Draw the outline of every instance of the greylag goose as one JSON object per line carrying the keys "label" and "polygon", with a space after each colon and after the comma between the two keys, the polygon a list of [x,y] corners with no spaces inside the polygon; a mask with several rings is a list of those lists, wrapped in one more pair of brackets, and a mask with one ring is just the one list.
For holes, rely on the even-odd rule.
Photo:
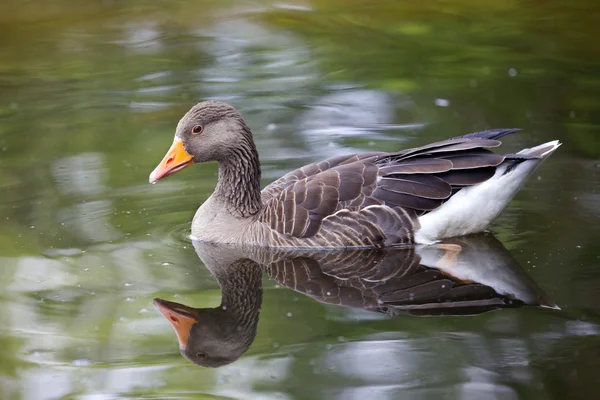
{"label": "greylag goose", "polygon": [[492,310],[530,305],[557,309],[556,305],[531,279],[499,241],[491,235],[482,234],[445,240],[444,244],[460,248],[458,252],[449,252],[434,246],[414,246],[384,251],[373,249],[364,250],[266,249],[261,247],[231,246],[197,241],[193,243],[198,256],[216,279],[221,289],[221,304],[213,308],[195,308],[162,299],[154,299],[154,305],[167,319],[174,328],[182,355],[196,364],[209,367],[219,367],[235,361],[248,350],[256,335],[262,301],[262,272],[281,285],[320,302],[395,316],[401,314],[424,316],[475,315]]}
{"label": "greylag goose", "polygon": [[178,123],[173,144],[149,178],[152,184],[195,163],[214,161],[218,162],[218,182],[212,195],[199,207],[192,221],[191,233],[194,239],[210,242],[271,247],[332,248],[366,248],[396,246],[407,244],[430,244],[444,238],[455,237],[483,231],[502,211],[537,166],[561,145],[556,140],[511,154],[498,154],[488,149],[502,145],[499,139],[519,129],[498,129],[472,133],[419,147],[392,152],[371,152],[346,155],[307,165],[286,174],[260,191],[261,172],[259,159],[251,131],[240,114],[230,105],[216,101],[206,101],[193,106]]}

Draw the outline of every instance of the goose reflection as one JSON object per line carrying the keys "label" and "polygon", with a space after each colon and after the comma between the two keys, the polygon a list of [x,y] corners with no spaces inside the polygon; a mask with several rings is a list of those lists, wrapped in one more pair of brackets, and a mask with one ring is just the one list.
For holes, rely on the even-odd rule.
{"label": "goose reflection", "polygon": [[194,243],[197,254],[219,283],[222,294],[221,304],[215,308],[196,308],[160,299],[154,299],[154,305],[174,327],[182,355],[196,364],[208,367],[219,367],[235,361],[247,351],[256,335],[262,298],[262,272],[284,286],[321,302],[362,309],[394,316],[402,313],[422,316],[445,315],[474,315],[496,309],[527,305],[558,308],[536,285],[499,241],[489,234],[451,239],[435,245],[401,249],[332,251],[235,248],[201,242]]}

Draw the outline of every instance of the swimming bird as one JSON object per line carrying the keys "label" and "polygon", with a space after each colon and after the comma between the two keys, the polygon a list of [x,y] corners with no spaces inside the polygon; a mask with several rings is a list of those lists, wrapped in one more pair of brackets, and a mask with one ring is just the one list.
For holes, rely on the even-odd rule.
{"label": "swimming bird", "polygon": [[340,156],[297,168],[260,190],[261,172],[259,158],[251,130],[238,111],[228,104],[216,101],[204,101],[193,106],[178,123],[173,144],[161,162],[150,175],[149,182],[154,183],[195,163],[214,161],[218,162],[218,180],[214,192],[198,209],[193,219],[191,228],[192,238],[208,242],[273,247],[324,248],[377,248],[410,244],[430,244],[445,238],[467,235],[485,230],[502,211],[522,186],[530,174],[562,144],[555,140],[512,154],[498,154],[489,149],[502,145],[499,139],[520,129],[496,129],[473,133],[413,148],[390,152],[369,152]]}

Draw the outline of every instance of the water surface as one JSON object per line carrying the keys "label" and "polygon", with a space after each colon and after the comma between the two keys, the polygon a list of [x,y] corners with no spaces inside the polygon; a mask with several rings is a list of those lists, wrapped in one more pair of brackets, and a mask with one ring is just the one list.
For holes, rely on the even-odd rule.
{"label": "water surface", "polygon": [[[593,0],[559,4],[524,1],[483,5],[464,0],[450,3],[320,0],[293,2],[104,2],[61,0],[53,2],[9,0],[0,17],[0,397],[8,399],[110,398],[365,398],[594,398],[597,394],[600,342],[600,101],[599,9]],[[505,139],[507,152],[558,138],[564,144],[534,175],[491,229],[527,276],[562,310],[533,307],[510,308],[469,317],[388,317],[378,313],[314,301],[263,274],[263,301],[255,340],[240,360],[220,369],[200,368],[181,357],[171,326],[151,305],[156,297],[204,308],[220,305],[220,286],[198,257],[188,236],[193,211],[210,195],[216,180],[216,165],[197,165],[152,186],[146,180],[170,144],[178,118],[193,104],[204,99],[225,100],[239,109],[253,130],[263,165],[264,185],[293,167],[352,151],[393,150],[493,127],[522,127],[524,132]]]}

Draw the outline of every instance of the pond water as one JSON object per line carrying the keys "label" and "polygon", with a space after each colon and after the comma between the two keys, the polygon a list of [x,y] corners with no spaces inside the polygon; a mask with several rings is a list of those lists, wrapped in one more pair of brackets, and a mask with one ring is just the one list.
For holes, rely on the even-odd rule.
{"label": "pond water", "polygon": [[[498,3],[322,0],[282,2],[186,1],[153,2],[8,0],[0,17],[0,320],[0,397],[4,399],[225,398],[277,399],[440,398],[594,398],[598,395],[597,372],[600,367],[600,102],[600,8],[595,1],[562,2],[516,1]],[[298,261],[267,267],[253,282],[263,284],[255,337],[225,367],[201,368],[180,355],[174,330],[153,304],[155,297],[205,310],[222,304],[220,287],[228,279],[201,261],[189,236],[191,217],[215,186],[216,164],[200,164],[151,186],[147,177],[169,147],[177,121],[190,106],[203,99],[218,99],[235,105],[252,127],[262,161],[264,185],[290,169],[334,155],[357,151],[401,149],[488,128],[519,127],[525,130],[504,140],[508,152],[558,138],[564,145],[541,166],[490,229],[493,234],[470,238],[474,256],[463,262],[469,271],[444,271],[446,282],[468,289],[474,282],[494,292],[499,310],[467,316],[416,317],[409,307],[383,312],[371,288],[360,287],[361,301],[347,304],[338,296],[353,286],[340,281],[358,255],[342,261],[308,263],[327,277],[343,275],[337,282],[299,279]]]}

